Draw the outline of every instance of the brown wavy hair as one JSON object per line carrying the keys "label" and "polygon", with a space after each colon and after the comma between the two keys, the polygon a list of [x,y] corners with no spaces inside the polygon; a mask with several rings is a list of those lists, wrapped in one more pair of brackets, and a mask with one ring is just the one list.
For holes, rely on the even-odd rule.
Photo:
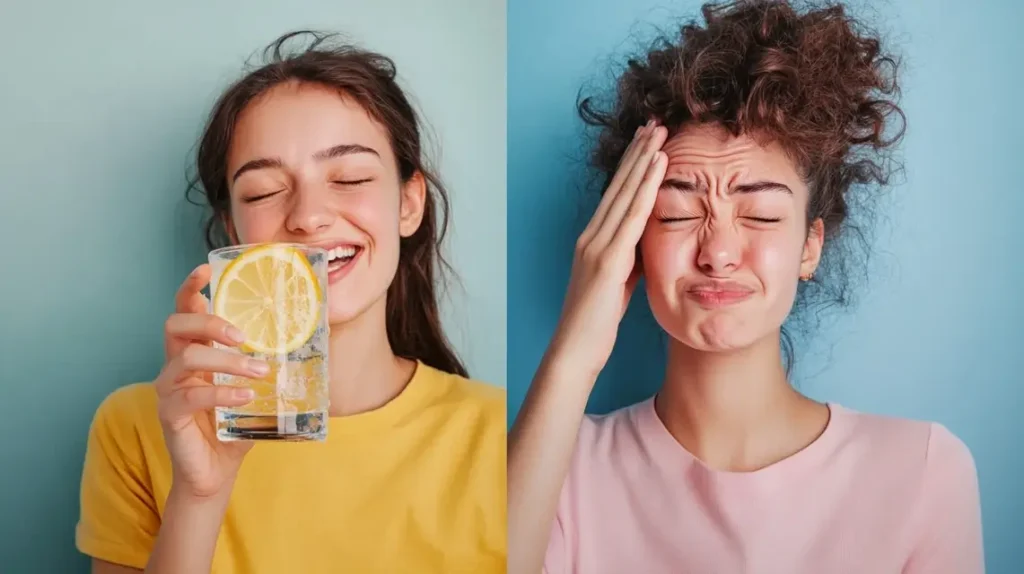
{"label": "brown wavy hair", "polygon": [[[230,86],[214,105],[199,143],[186,196],[192,203],[208,206],[212,211],[205,227],[207,245],[212,249],[230,243],[224,224],[231,215],[227,175],[227,154],[238,116],[252,100],[277,85],[294,81],[328,87],[359,103],[368,114],[387,129],[403,183],[420,172],[428,185],[422,223],[415,233],[401,239],[397,273],[387,292],[386,307],[386,328],[390,344],[397,355],[421,361],[443,371],[468,377],[467,371],[444,334],[440,319],[437,288],[453,271],[442,255],[441,246],[448,226],[450,213],[448,194],[441,180],[429,166],[423,149],[419,116],[396,81],[396,67],[389,57],[343,43],[328,43],[335,35],[312,31],[296,31],[283,35],[265,48],[262,53],[264,63]],[[287,42],[301,36],[311,38],[303,49],[293,52],[286,51]]]}
{"label": "brown wavy hair", "polygon": [[579,98],[577,111],[588,125],[599,129],[591,160],[607,185],[636,129],[654,117],[674,131],[693,123],[717,123],[735,135],[746,134],[763,143],[776,142],[790,155],[808,184],[810,198],[806,215],[807,225],[819,218],[824,222],[825,248],[815,279],[801,286],[797,303],[848,304],[853,274],[865,271],[868,240],[867,231],[874,219],[875,191],[885,186],[899,166],[892,153],[905,131],[906,119],[898,104],[898,58],[883,51],[881,38],[855,19],[841,3],[798,9],[793,3],[783,0],[747,0],[738,2],[705,4],[702,8],[703,24],[689,20],[674,35],[660,35],[642,56],[629,59],[610,96]]}

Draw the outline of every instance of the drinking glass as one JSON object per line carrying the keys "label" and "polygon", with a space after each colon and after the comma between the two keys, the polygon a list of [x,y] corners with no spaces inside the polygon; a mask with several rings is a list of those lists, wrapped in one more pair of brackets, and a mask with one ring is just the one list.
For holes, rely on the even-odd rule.
{"label": "drinking glass", "polygon": [[209,253],[212,275],[210,285],[210,312],[227,320],[246,334],[246,342],[237,348],[213,343],[217,347],[264,361],[270,365],[270,373],[258,379],[215,372],[212,381],[217,385],[249,387],[255,391],[255,400],[241,407],[216,407],[215,412],[217,435],[221,441],[249,440],[322,441],[326,440],[329,402],[328,396],[327,254],[325,250],[300,244],[272,243],[234,246],[214,250]]}

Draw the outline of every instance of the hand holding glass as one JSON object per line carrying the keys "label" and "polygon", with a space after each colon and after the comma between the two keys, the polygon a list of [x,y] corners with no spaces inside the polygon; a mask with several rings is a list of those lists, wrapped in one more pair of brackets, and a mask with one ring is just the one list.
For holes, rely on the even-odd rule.
{"label": "hand holding glass", "polygon": [[221,440],[326,440],[328,414],[326,269],[327,253],[323,249],[297,244],[272,243],[268,244],[233,246],[212,251],[208,258],[212,269],[210,306],[212,313],[227,320],[246,335],[246,342],[236,349],[215,343],[216,347],[242,353],[270,364],[270,372],[259,379],[220,373],[214,373],[214,385],[245,386],[255,391],[255,400],[241,407],[216,407],[217,436]]}

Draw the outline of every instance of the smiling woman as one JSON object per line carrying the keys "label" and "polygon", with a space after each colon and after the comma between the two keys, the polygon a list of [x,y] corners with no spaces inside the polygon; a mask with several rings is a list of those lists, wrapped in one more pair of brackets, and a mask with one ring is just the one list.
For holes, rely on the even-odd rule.
{"label": "smiling woman", "polygon": [[314,34],[303,50],[287,53],[288,42],[308,35],[288,34],[267,48],[267,63],[238,81],[217,101],[199,145],[191,193],[212,209],[206,235],[211,248],[227,245],[277,243],[313,245],[326,250],[330,413],[328,440],[323,444],[278,444],[218,441],[212,408],[240,406],[252,400],[248,390],[210,384],[213,372],[258,378],[270,370],[267,364],[211,345],[236,346],[245,341],[237,327],[207,312],[208,303],[200,291],[211,278],[208,265],[199,266],[180,287],[175,310],[166,323],[167,362],[155,382],[119,388],[102,403],[91,427],[82,482],[78,548],[94,559],[94,573],[147,570],[155,572],[502,572],[505,567],[505,392],[472,380],[442,331],[436,289],[446,268],[440,249],[448,218],[448,194],[424,158],[418,117],[395,80],[395,67],[388,58]]}

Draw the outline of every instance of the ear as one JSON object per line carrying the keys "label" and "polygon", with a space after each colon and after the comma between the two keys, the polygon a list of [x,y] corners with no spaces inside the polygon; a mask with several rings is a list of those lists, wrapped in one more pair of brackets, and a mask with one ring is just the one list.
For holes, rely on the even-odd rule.
{"label": "ear", "polygon": [[426,181],[422,173],[417,171],[408,181],[402,184],[400,201],[399,222],[399,232],[402,237],[409,237],[417,231],[421,224],[424,213],[426,197]]}
{"label": "ear", "polygon": [[800,268],[800,278],[808,278],[812,276],[817,268],[821,257],[823,247],[824,235],[824,227],[823,220],[819,218],[812,222],[805,241],[802,256]]}

